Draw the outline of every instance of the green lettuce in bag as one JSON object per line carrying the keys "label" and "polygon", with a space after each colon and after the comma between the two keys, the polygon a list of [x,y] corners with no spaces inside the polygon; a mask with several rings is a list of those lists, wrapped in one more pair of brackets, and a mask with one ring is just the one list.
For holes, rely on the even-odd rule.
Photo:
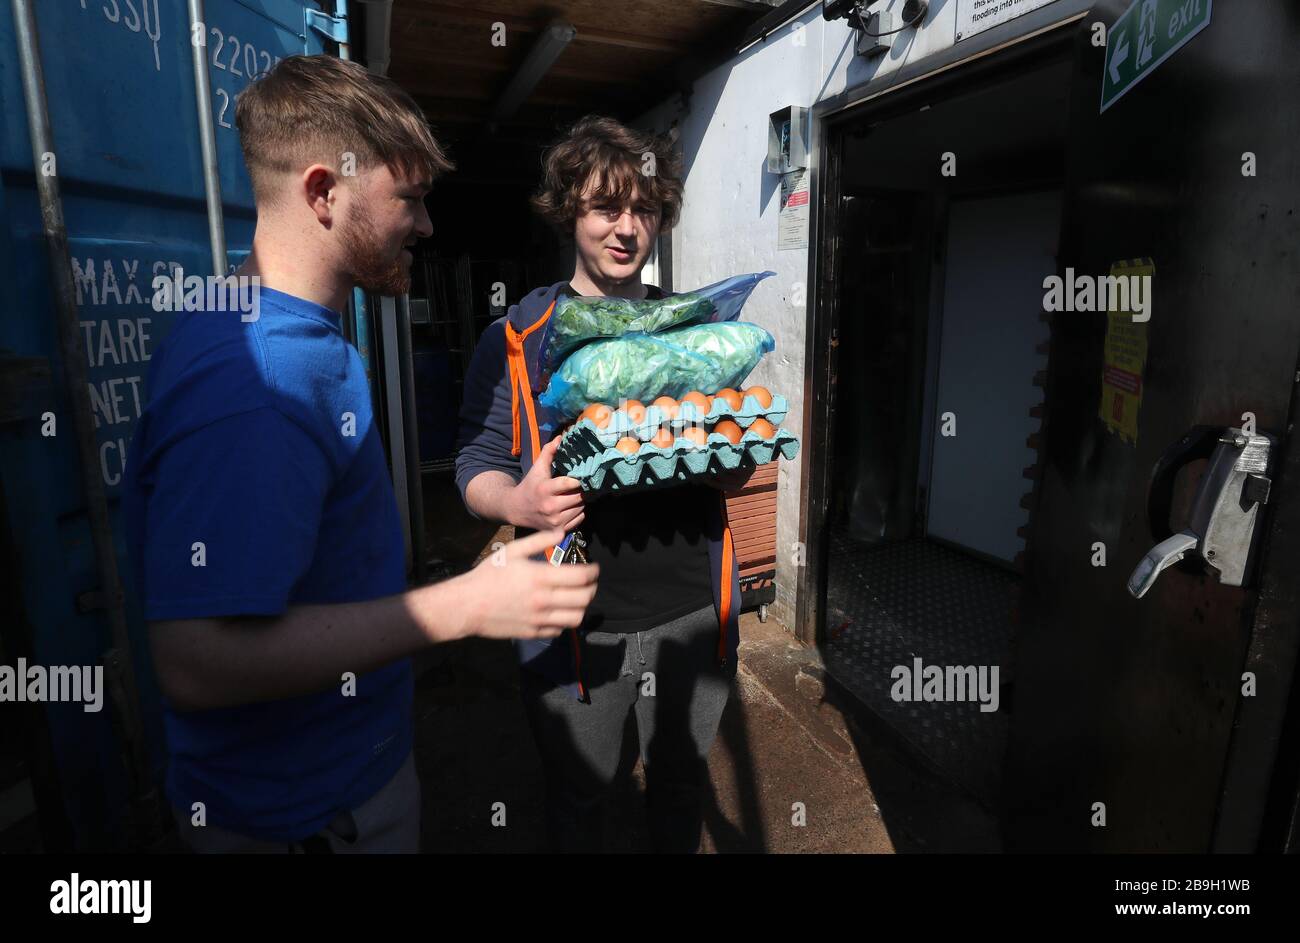
{"label": "green lettuce in bag", "polygon": [[715,309],[707,298],[695,293],[688,293],[651,301],[635,301],[621,298],[599,297],[564,297],[559,300],[546,328],[542,351],[543,362],[556,363],[589,340],[616,337],[632,333],[654,334],[673,327],[706,319]]}
{"label": "green lettuce in bag", "polygon": [[530,375],[535,388],[543,388],[564,359],[586,343],[633,334],[655,334],[686,325],[734,321],[757,284],[775,273],[766,271],[730,277],[696,290],[657,299],[634,300],[608,297],[560,296],[543,331],[539,357]]}
{"label": "green lettuce in bag", "polygon": [[561,364],[538,401],[543,408],[543,427],[552,430],[578,415],[590,403],[599,402],[614,406],[626,398],[647,402],[664,395],[680,398],[693,389],[711,393],[723,388],[739,386],[766,353],[775,348],[774,339],[765,329],[751,323],[734,321],[691,325],[653,335],[637,334],[591,342],[575,351]]}

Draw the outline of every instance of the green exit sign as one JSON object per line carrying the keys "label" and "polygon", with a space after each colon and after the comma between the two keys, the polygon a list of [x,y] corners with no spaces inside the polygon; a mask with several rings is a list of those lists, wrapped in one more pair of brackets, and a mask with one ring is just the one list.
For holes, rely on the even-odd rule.
{"label": "green exit sign", "polygon": [[1110,28],[1108,33],[1100,112],[1104,111],[1210,23],[1211,0],[1135,0]]}

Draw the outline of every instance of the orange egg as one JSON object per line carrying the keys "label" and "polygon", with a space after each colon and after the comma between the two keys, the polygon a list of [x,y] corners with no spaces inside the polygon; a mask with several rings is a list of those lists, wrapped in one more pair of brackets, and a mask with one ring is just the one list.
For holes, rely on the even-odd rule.
{"label": "orange egg", "polygon": [[639,440],[634,437],[626,436],[616,442],[615,448],[627,455],[634,455],[640,448],[641,444]]}
{"label": "orange egg", "polygon": [[639,401],[629,399],[624,402],[621,407],[630,422],[634,424],[639,424],[644,422],[646,414],[645,406]]}
{"label": "orange egg", "polygon": [[770,408],[773,398],[771,393],[767,388],[760,386],[753,386],[744,391],[745,397],[752,396],[758,401],[760,407],[764,409]]}
{"label": "orange egg", "polygon": [[765,439],[771,439],[776,433],[776,428],[767,419],[760,417],[754,419],[747,430],[757,434]]}
{"label": "orange egg", "polygon": [[738,444],[741,438],[743,433],[740,427],[733,420],[725,419],[716,424],[712,431],[723,435],[733,444]]}
{"label": "orange egg", "polygon": [[669,419],[673,419],[677,417],[679,406],[678,401],[669,396],[661,396],[653,401],[652,406],[657,407],[662,413],[664,418]]}
{"label": "orange egg", "polygon": [[598,403],[594,403],[585,408],[578,418],[578,422],[584,419],[590,419],[599,429],[603,429],[607,426],[612,415],[612,410],[608,406]]}
{"label": "orange egg", "polygon": [[672,431],[668,426],[663,425],[659,429],[651,440],[651,444],[659,448],[669,448],[673,445],[674,437]]}
{"label": "orange egg", "polygon": [[715,393],[715,398],[720,398],[725,400],[730,408],[734,411],[742,409],[743,398],[739,392],[731,388],[726,388]]}
{"label": "orange egg", "polygon": [[681,404],[692,403],[698,412],[699,419],[707,416],[710,411],[712,404],[712,400],[701,392],[697,391],[690,391],[681,400]]}
{"label": "orange egg", "polygon": [[688,440],[697,447],[705,447],[707,443],[707,434],[704,429],[698,426],[692,426],[684,429],[680,437]]}

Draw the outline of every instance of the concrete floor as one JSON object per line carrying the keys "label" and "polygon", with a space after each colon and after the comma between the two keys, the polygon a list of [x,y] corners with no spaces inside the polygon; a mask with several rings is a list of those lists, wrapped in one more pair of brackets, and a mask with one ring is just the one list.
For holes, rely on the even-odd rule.
{"label": "concrete floor", "polygon": [[[740,661],[732,694],[712,750],[702,850],[706,852],[895,852],[996,851],[1000,848],[995,817],[946,779],[826,674],[817,652],[800,645],[774,618],[765,624],[751,613],[742,615]],[[416,756],[424,792],[423,849],[439,853],[507,853],[543,851],[541,769],[518,695],[518,671],[510,644],[473,639],[431,651],[416,662]],[[608,851],[647,851],[643,777],[629,726],[623,776],[608,805]],[[38,851],[34,814],[0,835],[0,851]],[[495,803],[504,803],[505,826],[492,825]],[[796,824],[796,803],[802,804],[802,824]]]}
{"label": "concrete floor", "polygon": [[[753,612],[742,616],[740,658],[736,680],[709,759],[710,780],[701,849],[706,852],[993,852],[1001,849],[996,816],[956,785],[876,715],[828,675],[818,652],[802,645],[774,618],[762,624]],[[542,774],[518,692],[518,670],[510,643],[473,639],[429,651],[416,660],[416,758],[424,790],[423,849],[435,853],[502,853],[543,851]],[[608,805],[607,840],[610,852],[648,851],[642,776],[630,717],[622,777]],[[436,550],[456,571],[464,570],[489,551],[494,540],[509,540],[511,529],[474,521],[473,534]],[[36,835],[9,830],[5,837],[32,851]],[[426,502],[426,516],[450,513],[448,500]],[[496,803],[504,803],[505,826],[492,825]]]}
{"label": "concrete floor", "polygon": [[[762,624],[753,612],[741,617],[740,661],[735,685],[710,757],[710,785],[701,850],[712,852],[993,852],[1001,848],[995,814],[972,797],[898,732],[827,674],[819,653],[800,644],[774,619]],[[543,850],[541,769],[518,695],[517,667],[509,644],[472,640],[430,652],[417,660],[416,753],[425,793],[423,847],[435,852],[529,852]],[[494,540],[509,541],[513,530],[470,518],[450,480],[425,481],[425,515],[430,553],[457,573],[469,568],[489,551]],[[630,719],[621,785],[611,799],[606,832],[610,851],[635,852],[647,849],[643,785]],[[505,803],[505,827],[492,826],[493,805]],[[805,825],[794,825],[794,803],[803,803]]]}
{"label": "concrete floor", "polygon": [[[703,852],[820,852],[995,851],[1000,848],[995,817],[929,767],[826,675],[816,652],[800,645],[774,620],[762,624],[753,613],[741,619],[742,646],[735,686],[711,754]],[[422,660],[416,694],[416,754],[425,793],[423,845],[430,852],[530,852],[543,850],[541,769],[518,697],[516,667],[508,644],[471,640]],[[609,803],[607,833],[610,852],[637,852],[647,850],[641,769],[634,750],[624,758],[626,775]],[[494,804],[504,802],[505,826],[492,825]]]}

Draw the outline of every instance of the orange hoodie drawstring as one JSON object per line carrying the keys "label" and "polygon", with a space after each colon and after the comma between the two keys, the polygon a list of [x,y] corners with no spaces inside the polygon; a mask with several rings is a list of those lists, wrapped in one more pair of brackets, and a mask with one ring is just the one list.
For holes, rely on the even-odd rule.
{"label": "orange hoodie drawstring", "polygon": [[[506,325],[507,357],[511,385],[513,438],[512,443],[512,455],[521,455],[521,427],[519,411],[520,388],[527,418],[531,440],[532,460],[536,462],[541,450],[539,432],[525,355],[524,342],[531,333],[544,325],[553,312],[555,305],[553,300],[542,317],[520,333],[507,321]],[[574,667],[580,699],[586,702],[587,694],[582,677],[582,665],[579,636],[576,628],[569,629],[574,661]],[[547,554],[548,558],[554,550],[553,546]]]}
{"label": "orange hoodie drawstring", "polygon": [[719,492],[723,527],[720,596],[720,627],[718,647],[718,654],[720,665],[725,667],[727,663],[727,633],[732,604],[732,587],[731,572],[734,555],[733,539],[729,524],[725,493]]}

